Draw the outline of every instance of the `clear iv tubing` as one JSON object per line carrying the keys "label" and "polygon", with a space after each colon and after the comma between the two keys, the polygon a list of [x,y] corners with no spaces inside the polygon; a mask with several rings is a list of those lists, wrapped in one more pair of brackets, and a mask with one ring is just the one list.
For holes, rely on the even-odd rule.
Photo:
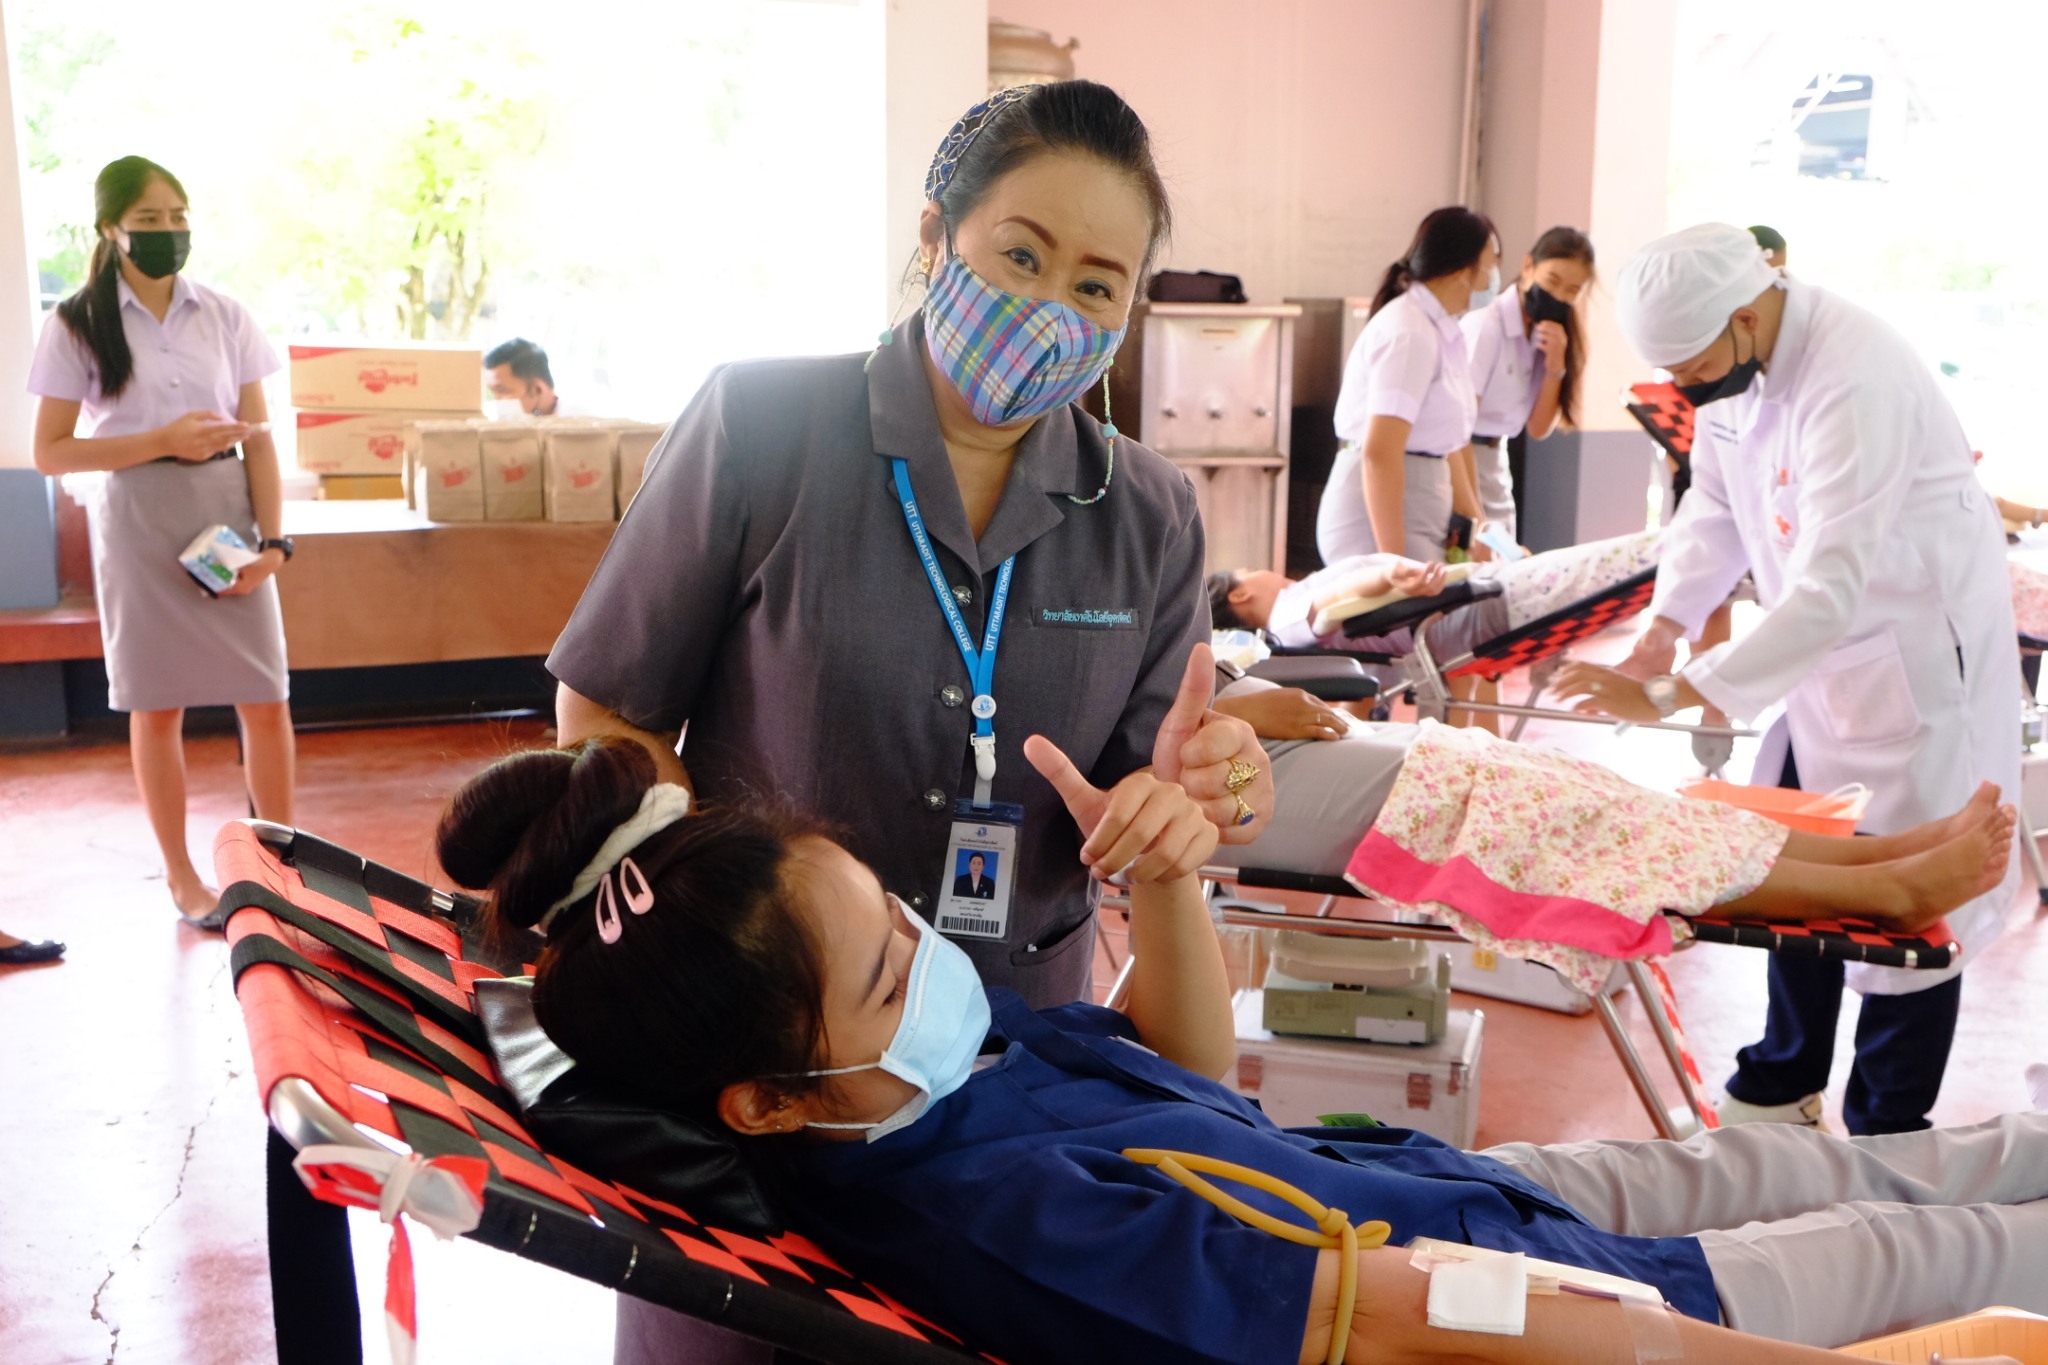
{"label": "clear iv tubing", "polygon": [[[1245,1224],[1297,1244],[1322,1249],[1340,1249],[1338,1298],[1327,1365],[1342,1365],[1356,1300],[1358,1251],[1383,1246],[1392,1233],[1390,1224],[1376,1219],[1355,1228],[1345,1210],[1326,1207],[1300,1189],[1256,1169],[1197,1154],[1160,1149],[1124,1148],[1122,1155],[1139,1164],[1150,1165]],[[1312,1229],[1291,1224],[1253,1207],[1215,1187],[1197,1171],[1247,1185],[1283,1200],[1307,1214],[1316,1226]]]}

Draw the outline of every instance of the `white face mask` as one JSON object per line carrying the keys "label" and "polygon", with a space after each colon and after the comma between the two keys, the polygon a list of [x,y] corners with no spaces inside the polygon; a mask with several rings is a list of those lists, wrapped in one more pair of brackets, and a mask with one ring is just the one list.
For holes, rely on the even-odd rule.
{"label": "white face mask", "polygon": [[986,994],[970,957],[891,894],[890,902],[920,935],[904,989],[903,1012],[891,1041],[877,1062],[802,1073],[808,1076],[831,1076],[878,1069],[911,1083],[919,1092],[888,1117],[873,1123],[807,1122],[807,1128],[866,1131],[870,1143],[913,1123],[932,1105],[966,1082],[992,1021]]}
{"label": "white face mask", "polygon": [[528,416],[519,399],[510,399],[494,398],[485,403],[485,415],[493,421],[517,421],[526,420]]}

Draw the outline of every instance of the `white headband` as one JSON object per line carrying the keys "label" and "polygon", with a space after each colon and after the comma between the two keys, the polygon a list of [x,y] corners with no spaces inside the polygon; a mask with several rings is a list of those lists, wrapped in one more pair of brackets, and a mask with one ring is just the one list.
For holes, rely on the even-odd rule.
{"label": "white headband", "polygon": [[568,893],[552,904],[539,921],[537,927],[544,935],[560,912],[589,894],[609,872],[643,841],[683,819],[690,809],[690,795],[687,789],[677,784],[663,783],[650,787],[644,794],[636,813],[612,831],[593,858],[577,875]]}

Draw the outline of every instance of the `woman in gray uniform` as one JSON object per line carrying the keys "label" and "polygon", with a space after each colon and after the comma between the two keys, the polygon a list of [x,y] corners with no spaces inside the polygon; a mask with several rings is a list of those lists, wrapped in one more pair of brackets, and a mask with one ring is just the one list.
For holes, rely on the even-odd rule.
{"label": "woman in gray uniform", "polygon": [[[125,157],[103,168],[95,184],[95,246],[87,283],[47,319],[27,384],[39,397],[34,462],[45,474],[105,473],[87,502],[111,709],[129,712],[133,765],[177,908],[188,920],[203,921],[216,907],[186,848],[183,713],[188,706],[235,705],[241,727],[249,792],[260,818],[291,824],[295,753],[288,705],[284,639],[274,577],[292,553],[281,533],[280,476],[261,381],[280,367],[276,355],[242,305],[181,275],[190,244],[186,194],[174,175],[141,157]],[[231,585],[210,596],[179,562],[180,552],[216,523],[231,527],[259,554]]]}
{"label": "woman in gray uniform", "polygon": [[[652,455],[645,483],[551,656],[563,745],[600,733],[631,734],[655,752],[667,778],[727,803],[780,792],[842,826],[894,893],[964,947],[988,984],[1012,986],[1036,1007],[1080,999],[1091,975],[1095,880],[1116,870],[1080,865],[1081,835],[1020,749],[1033,732],[1056,742],[1097,785],[1109,789],[1149,765],[1180,781],[1233,837],[1249,838],[1273,803],[1263,753],[1248,726],[1205,711],[1207,677],[1156,746],[1194,645],[1206,637],[1202,534],[1191,484],[1168,462],[1085,414],[1075,401],[1104,376],[1169,216],[1143,122],[1106,86],[1073,81],[999,91],[950,130],[928,173],[917,270],[927,284],[923,307],[868,355],[748,362],[716,370]],[[959,869],[974,850],[989,855],[994,897],[953,896]]]}

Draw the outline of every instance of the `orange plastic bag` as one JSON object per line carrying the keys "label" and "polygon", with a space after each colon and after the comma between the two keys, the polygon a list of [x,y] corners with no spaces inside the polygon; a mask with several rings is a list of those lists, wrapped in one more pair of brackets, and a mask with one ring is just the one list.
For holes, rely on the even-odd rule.
{"label": "orange plastic bag", "polygon": [[1871,796],[1868,788],[1858,785],[1822,795],[1791,789],[1743,785],[1704,778],[1679,787],[1679,795],[1690,798],[1712,800],[1736,806],[1800,831],[1846,838],[1853,835]]}

